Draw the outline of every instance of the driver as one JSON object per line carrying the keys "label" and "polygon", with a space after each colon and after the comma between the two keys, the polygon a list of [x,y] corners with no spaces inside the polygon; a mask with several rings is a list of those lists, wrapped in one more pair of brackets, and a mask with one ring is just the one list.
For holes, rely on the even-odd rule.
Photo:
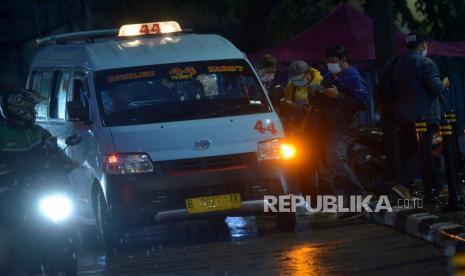
{"label": "driver", "polygon": [[77,166],[76,162],[68,158],[58,146],[53,136],[46,130],[40,126],[35,124],[36,113],[35,108],[36,104],[43,100],[41,95],[31,90],[17,89],[5,83],[0,83],[0,109],[1,113],[0,122],[0,167],[4,172],[6,168],[14,170],[18,169],[25,165],[29,168],[38,168],[47,161],[54,159],[71,168]]}

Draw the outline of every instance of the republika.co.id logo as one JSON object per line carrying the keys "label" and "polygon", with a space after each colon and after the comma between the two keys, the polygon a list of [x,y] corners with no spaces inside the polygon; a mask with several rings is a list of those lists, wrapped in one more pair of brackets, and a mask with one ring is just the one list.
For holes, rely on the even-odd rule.
{"label": "republika.co.id logo", "polygon": [[393,205],[390,201],[387,195],[382,195],[374,199],[372,194],[364,197],[359,195],[342,196],[326,195],[313,196],[287,195],[274,196],[270,195],[266,195],[264,198],[264,212],[295,212],[299,209],[304,208],[309,212],[314,213],[320,212],[327,213],[363,212],[375,213],[384,210],[388,212],[393,212],[393,209],[422,208],[423,204],[422,199],[416,198],[405,200],[398,200],[397,203]]}

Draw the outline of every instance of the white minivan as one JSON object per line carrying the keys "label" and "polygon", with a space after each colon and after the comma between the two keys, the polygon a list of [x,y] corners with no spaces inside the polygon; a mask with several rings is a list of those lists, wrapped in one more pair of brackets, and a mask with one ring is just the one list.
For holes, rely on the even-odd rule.
{"label": "white minivan", "polygon": [[[104,30],[57,35],[38,40],[39,48],[32,62],[27,86],[41,93],[50,100],[39,105],[37,122],[57,136],[59,144],[64,146],[64,140],[71,135],[81,135],[82,143],[67,149],[67,154],[81,164],[81,168],[70,174],[78,199],[83,222],[96,222],[107,246],[115,246],[114,242],[129,229],[171,220],[210,216],[259,215],[264,213],[264,195],[297,194],[297,187],[287,180],[285,170],[294,161],[295,147],[285,142],[282,126],[254,70],[244,54],[225,38],[217,35],[187,33],[182,31],[177,23],[172,21],[126,25],[117,30]],[[281,212],[276,218],[278,229],[288,231],[295,228],[295,215]]]}

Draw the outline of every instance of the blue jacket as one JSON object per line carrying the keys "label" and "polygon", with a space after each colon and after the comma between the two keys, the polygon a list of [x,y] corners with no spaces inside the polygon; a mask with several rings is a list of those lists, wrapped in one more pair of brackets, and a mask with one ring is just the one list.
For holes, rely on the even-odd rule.
{"label": "blue jacket", "polygon": [[444,89],[436,64],[430,59],[422,56],[420,52],[410,49],[407,53],[396,57],[389,62],[386,67],[385,72],[380,80],[378,93],[381,104],[389,104],[393,114],[388,114],[395,122],[402,123],[410,122],[421,119],[432,120],[436,120],[440,119],[440,104],[439,100],[443,97]]}
{"label": "blue jacket", "polygon": [[322,86],[327,87],[335,86],[341,94],[337,99],[332,99],[323,95],[319,95],[321,113],[323,121],[331,131],[344,131],[358,126],[359,111],[364,110],[369,99],[369,94],[366,82],[356,68],[350,65],[342,74],[337,77],[329,72],[325,73],[323,81],[321,83]]}

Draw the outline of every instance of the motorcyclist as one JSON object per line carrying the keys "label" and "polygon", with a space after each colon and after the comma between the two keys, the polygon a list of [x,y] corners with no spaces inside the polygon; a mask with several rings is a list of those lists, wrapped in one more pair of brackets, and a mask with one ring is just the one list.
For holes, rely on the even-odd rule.
{"label": "motorcyclist", "polygon": [[[69,239],[61,239],[60,235],[55,236],[56,240],[49,236],[46,228],[36,227],[34,213],[29,210],[34,197],[30,197],[36,188],[49,183],[47,176],[51,175],[58,178],[65,177],[67,173],[77,166],[77,162],[68,158],[58,146],[55,138],[46,130],[35,123],[36,112],[35,107],[43,98],[36,92],[25,89],[18,89],[4,83],[0,83],[0,109],[1,113],[0,122],[0,222],[0,233],[6,235],[8,242],[0,244],[0,250],[7,252],[7,258],[0,257],[0,274],[15,275],[25,274],[25,272],[37,273],[45,262],[50,271],[61,269],[73,271],[75,266],[70,262],[64,266],[60,256],[56,261],[52,252],[62,252],[62,247],[71,252],[71,247]],[[72,255],[68,255],[62,258],[72,259]]]}
{"label": "motorcyclist", "polygon": [[36,112],[35,107],[43,98],[40,94],[31,90],[21,89],[17,89],[3,82],[0,86],[0,110],[2,116],[0,122],[0,168],[12,170],[19,175],[23,174],[23,168],[28,168],[28,174],[40,173],[41,165],[51,160],[62,163],[64,166],[73,167],[77,166],[76,162],[68,158],[58,146],[54,137],[46,130],[35,123]]}

